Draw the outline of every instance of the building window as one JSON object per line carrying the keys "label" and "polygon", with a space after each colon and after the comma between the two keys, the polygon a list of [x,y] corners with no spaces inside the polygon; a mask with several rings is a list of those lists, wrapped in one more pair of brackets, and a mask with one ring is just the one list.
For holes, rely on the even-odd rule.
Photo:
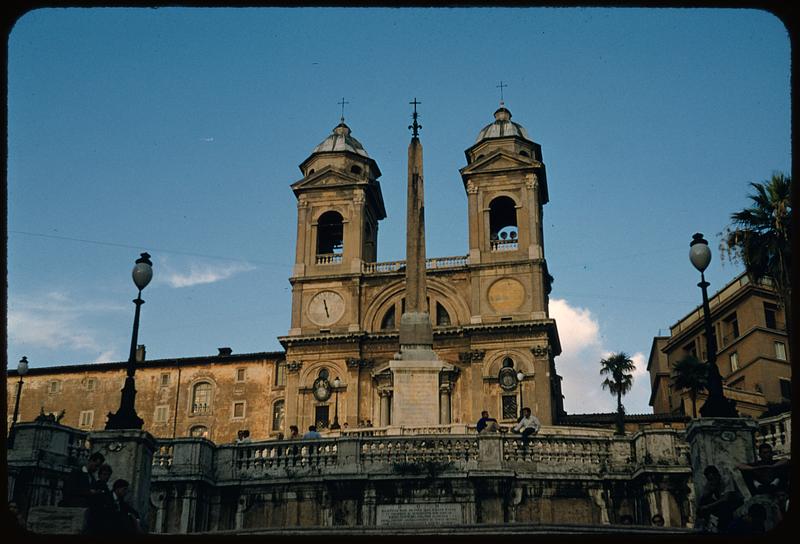
{"label": "building window", "polygon": [[240,383],[245,381],[246,369],[244,368],[240,368],[236,370],[236,382]]}
{"label": "building window", "polygon": [[273,404],[272,419],[272,431],[278,431],[282,430],[284,425],[285,405],[285,400],[278,400]]}
{"label": "building window", "polygon": [[317,255],[341,255],[343,252],[343,218],[338,212],[332,211],[328,211],[321,215],[318,221],[317,230]]}
{"label": "building window", "polygon": [[786,399],[791,399],[791,384],[790,380],[781,378],[779,380],[780,386],[781,396]]}
{"label": "building window", "polygon": [[785,343],[779,342],[774,342],[775,352],[775,357],[780,360],[786,361],[787,360]]}
{"label": "building window", "polygon": [[724,319],[725,329],[724,331],[723,342],[726,346],[727,345],[734,340],[739,337],[739,331],[737,315],[735,312],[730,315]]}
{"label": "building window", "polygon": [[776,329],[777,327],[777,306],[773,304],[768,303],[764,303],[765,323],[767,328]]}
{"label": "building window", "polygon": [[329,422],[329,406],[325,405],[315,406],[315,417],[314,421],[318,431],[324,429],[328,428]]}
{"label": "building window", "polygon": [[233,402],[233,416],[232,414],[233,419],[243,419],[245,416],[245,402],[243,401]]}
{"label": "building window", "polygon": [[156,423],[163,423],[167,422],[168,416],[168,406],[164,405],[161,405],[156,407],[154,419]]}
{"label": "building window", "polygon": [[57,380],[53,380],[49,382],[48,387],[48,392],[52,394],[57,393],[61,391],[61,382]]}
{"label": "building window", "polygon": [[201,425],[190,427],[189,434],[192,437],[199,437],[208,438],[208,428]]}
{"label": "building window", "polygon": [[731,372],[733,372],[737,371],[739,367],[738,358],[738,352],[734,352],[730,354],[730,360]]}
{"label": "building window", "polygon": [[503,251],[516,250],[518,247],[518,234],[516,208],[514,200],[506,196],[501,196],[496,198],[489,204],[490,228],[490,247],[491,251]]}
{"label": "building window", "polygon": [[383,318],[381,324],[381,330],[392,330],[396,328],[396,315],[394,305],[388,309]]}
{"label": "building window", "polygon": [[94,378],[88,378],[85,383],[86,389],[88,391],[95,391],[96,387],[96,379]]}
{"label": "building window", "polygon": [[286,386],[286,360],[281,360],[276,363],[275,380],[275,386]]}
{"label": "building window", "polygon": [[163,386],[168,386],[170,382],[170,374],[168,373],[162,373],[160,376],[160,386],[165,387]]}
{"label": "building window", "polygon": [[683,349],[686,355],[691,355],[697,358],[696,344],[694,340],[693,341],[683,347]]}
{"label": "building window", "polygon": [[200,382],[193,387],[192,400],[192,414],[204,414],[210,412],[211,402],[211,395],[212,387],[209,382]]}
{"label": "building window", "polygon": [[509,420],[516,419],[518,415],[518,400],[516,395],[502,395],[502,420]]}
{"label": "building window", "polygon": [[438,326],[451,326],[451,320],[449,314],[442,304],[436,301],[436,322]]}
{"label": "building window", "polygon": [[94,412],[92,409],[87,411],[81,411],[79,417],[79,426],[83,428],[91,428],[93,422]]}

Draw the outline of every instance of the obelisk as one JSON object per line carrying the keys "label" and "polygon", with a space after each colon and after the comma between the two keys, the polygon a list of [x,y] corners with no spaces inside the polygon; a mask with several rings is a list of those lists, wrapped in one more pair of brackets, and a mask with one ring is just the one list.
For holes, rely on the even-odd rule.
{"label": "obelisk", "polygon": [[418,123],[417,102],[416,97],[412,103],[414,107],[411,141],[408,150],[407,244],[406,267],[406,299],[405,310],[401,317],[399,336],[400,351],[389,364],[393,377],[392,426],[415,426],[434,425],[439,423],[439,375],[444,365],[438,360],[434,351],[432,329],[427,300],[425,239],[424,230],[424,195],[422,146],[419,139],[419,131],[422,127]]}

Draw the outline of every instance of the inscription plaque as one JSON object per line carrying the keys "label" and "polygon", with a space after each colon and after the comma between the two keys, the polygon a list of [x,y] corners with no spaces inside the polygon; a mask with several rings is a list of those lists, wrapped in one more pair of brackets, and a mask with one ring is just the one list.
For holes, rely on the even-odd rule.
{"label": "inscription plaque", "polygon": [[464,523],[463,505],[456,503],[418,503],[410,504],[378,505],[376,509],[376,525],[380,526],[437,525],[459,525]]}

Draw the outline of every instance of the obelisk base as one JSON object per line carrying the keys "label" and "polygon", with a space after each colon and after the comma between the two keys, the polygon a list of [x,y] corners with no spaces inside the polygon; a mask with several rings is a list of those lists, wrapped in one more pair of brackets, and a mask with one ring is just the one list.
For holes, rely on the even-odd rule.
{"label": "obelisk base", "polygon": [[440,373],[444,366],[442,362],[437,360],[424,361],[420,360],[392,360],[389,367],[393,375],[392,426],[419,426],[438,425],[440,412],[440,377]]}

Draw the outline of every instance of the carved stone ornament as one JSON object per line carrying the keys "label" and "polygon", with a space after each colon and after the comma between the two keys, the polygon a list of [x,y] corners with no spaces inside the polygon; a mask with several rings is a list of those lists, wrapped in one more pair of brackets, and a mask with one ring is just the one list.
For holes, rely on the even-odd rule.
{"label": "carved stone ornament", "polygon": [[505,367],[501,368],[498,374],[498,380],[500,385],[503,389],[509,391],[517,388],[518,381],[516,374],[516,370],[512,367]]}
{"label": "carved stone ornament", "polygon": [[467,193],[470,194],[477,194],[478,190],[477,185],[471,180],[467,182]]}
{"label": "carved stone ornament", "polygon": [[107,447],[107,450],[111,452],[119,452],[125,447],[124,444],[118,441],[113,441],[115,442],[111,442]]}
{"label": "carved stone ornament", "polygon": [[346,364],[348,368],[367,368],[373,366],[374,362],[372,359],[350,358],[346,358]]}
{"label": "carved stone ornament", "polygon": [[318,401],[322,402],[328,400],[331,396],[332,388],[329,382],[326,378],[320,377],[314,381],[312,390],[314,396]]}
{"label": "carved stone ornament", "polygon": [[486,351],[480,350],[473,350],[459,353],[459,360],[463,363],[478,362],[483,360]]}
{"label": "carved stone ornament", "polygon": [[292,361],[288,362],[286,367],[289,372],[299,372],[303,365],[303,363],[298,361]]}
{"label": "carved stone ornament", "polygon": [[526,177],[526,186],[528,189],[532,189],[538,186],[538,177],[536,174],[532,174]]}
{"label": "carved stone ornament", "polygon": [[550,355],[550,347],[546,345],[544,346],[535,346],[531,348],[531,352],[537,357],[544,357]]}

